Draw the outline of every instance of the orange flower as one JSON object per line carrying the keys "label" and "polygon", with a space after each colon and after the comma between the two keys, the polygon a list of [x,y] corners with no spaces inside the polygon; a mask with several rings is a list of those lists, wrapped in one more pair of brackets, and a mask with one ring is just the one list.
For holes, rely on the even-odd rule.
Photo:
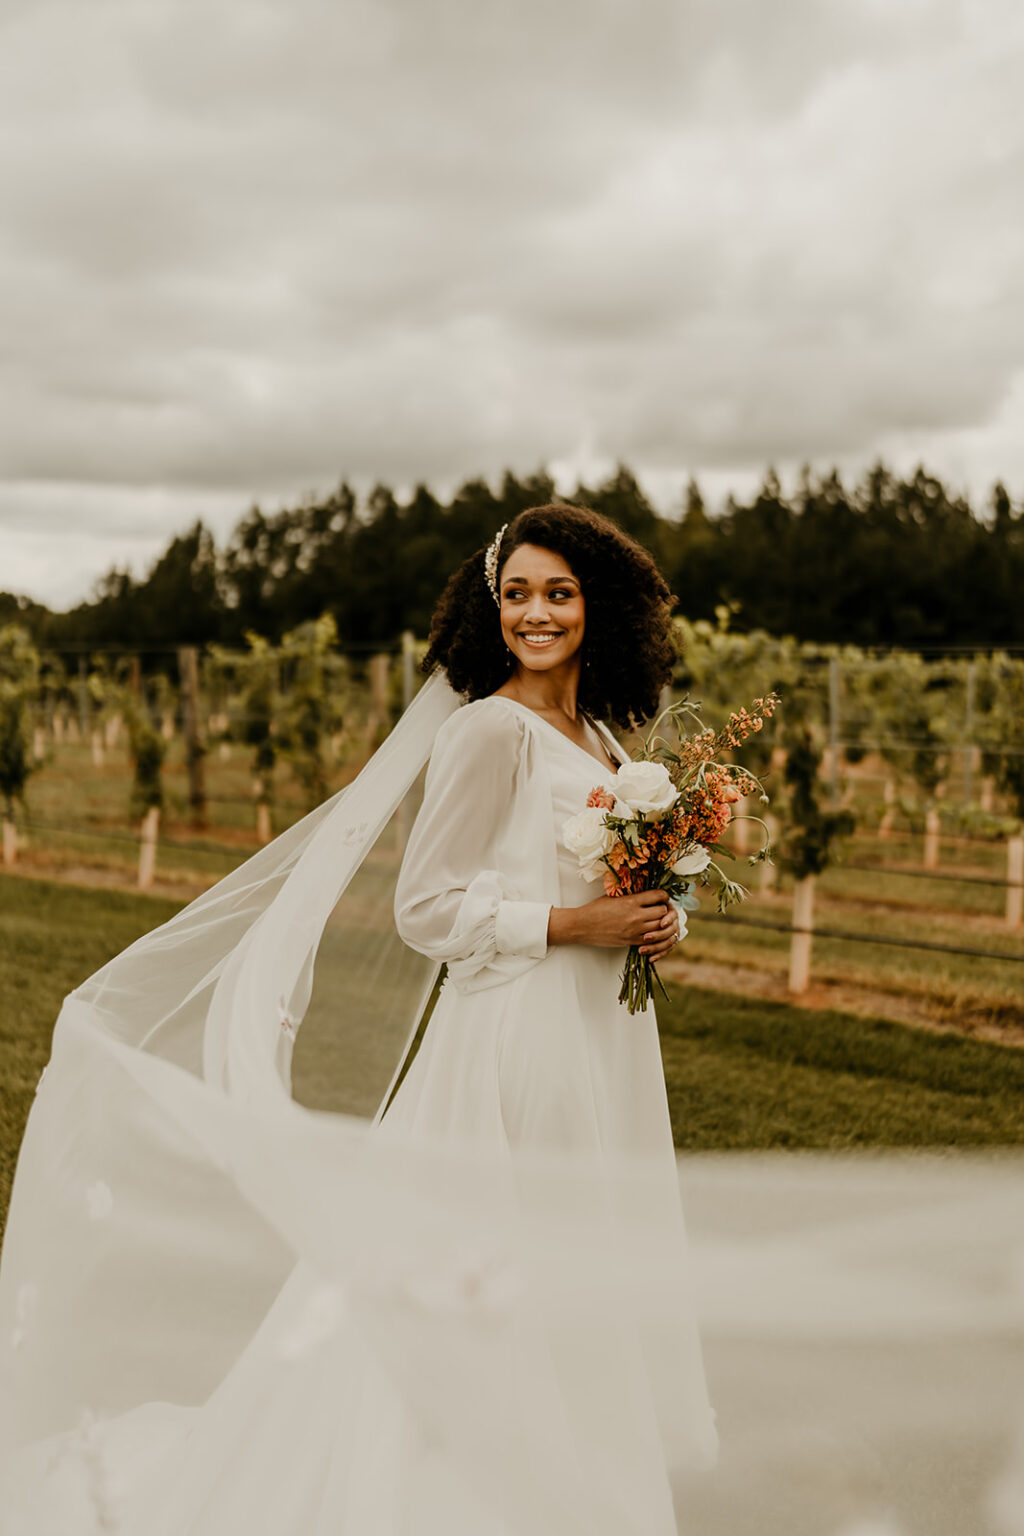
{"label": "orange flower", "polygon": [[587,807],[598,808],[609,810],[613,809],[615,804],[615,797],[605,788],[598,786],[591,790],[587,797],[586,803]]}

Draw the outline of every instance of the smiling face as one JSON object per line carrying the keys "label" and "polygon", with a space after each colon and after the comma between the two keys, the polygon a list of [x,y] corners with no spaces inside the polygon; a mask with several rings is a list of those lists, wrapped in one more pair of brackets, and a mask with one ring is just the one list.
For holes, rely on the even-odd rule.
{"label": "smiling face", "polygon": [[580,583],[563,557],[550,550],[532,545],[521,545],[509,556],[500,574],[500,616],[503,638],[520,666],[531,671],[547,671],[564,664],[576,656],[583,638],[585,605]]}

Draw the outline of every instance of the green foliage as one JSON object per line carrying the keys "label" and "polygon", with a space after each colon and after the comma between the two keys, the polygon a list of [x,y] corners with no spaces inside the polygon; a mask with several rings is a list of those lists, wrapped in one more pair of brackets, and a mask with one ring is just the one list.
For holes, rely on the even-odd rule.
{"label": "green foliage", "polygon": [[240,685],[241,720],[237,732],[241,740],[253,750],[252,763],[259,801],[269,804],[273,798],[273,781],[278,753],[276,740],[277,720],[281,707],[279,680],[281,661],[280,651],[263,637],[250,630],[245,637],[247,649],[243,652],[230,651],[222,647],[212,647],[209,660],[217,689],[225,688],[230,680]]}
{"label": "green foliage", "polygon": [[26,783],[33,769],[31,750],[31,711],[38,697],[40,682],[40,658],[27,630],[17,623],[0,628],[0,795],[3,799],[5,816],[12,816],[15,801],[23,799]]}
{"label": "green foliage", "polygon": [[167,744],[155,727],[144,699],[127,687],[122,691],[122,705],[128,731],[130,752],[134,768],[131,807],[134,815],[142,815],[150,809],[162,807],[164,802],[162,770]]}
{"label": "green foliage", "polygon": [[982,679],[979,691],[987,708],[983,717],[983,737],[988,749],[983,758],[984,766],[993,773],[1000,789],[1009,797],[1016,817],[1024,821],[1024,660],[1011,658],[1003,652],[977,662]]}
{"label": "green foliage", "polygon": [[324,748],[327,738],[341,729],[344,721],[345,691],[345,664],[334,649],[337,641],[337,628],[332,615],[325,614],[285,635],[280,650],[286,685],[280,719],[280,736],[284,753],[304,790],[308,805],[316,805],[326,797],[328,790]]}
{"label": "green foliage", "polygon": [[819,775],[821,756],[809,727],[805,724],[792,731],[784,771],[784,778],[787,789],[788,821],[781,843],[779,861],[797,879],[822,873],[834,859],[838,840],[853,833],[855,818],[847,811],[826,811],[821,808]]}

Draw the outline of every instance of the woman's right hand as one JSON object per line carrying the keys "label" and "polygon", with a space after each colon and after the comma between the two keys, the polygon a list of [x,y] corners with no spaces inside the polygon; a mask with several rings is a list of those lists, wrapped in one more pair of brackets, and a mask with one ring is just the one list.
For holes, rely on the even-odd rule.
{"label": "woman's right hand", "polygon": [[642,944],[647,937],[672,925],[674,913],[666,893],[660,890],[649,891],[625,896],[602,896],[577,908],[552,908],[549,920],[548,944],[582,943],[603,947],[625,947]]}

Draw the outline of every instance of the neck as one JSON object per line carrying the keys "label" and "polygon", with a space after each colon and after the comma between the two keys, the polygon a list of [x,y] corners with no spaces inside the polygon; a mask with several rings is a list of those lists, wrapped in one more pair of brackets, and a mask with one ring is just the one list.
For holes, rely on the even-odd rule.
{"label": "neck", "polygon": [[503,691],[523,704],[540,712],[559,713],[574,722],[578,716],[577,700],[580,676],[580,663],[577,656],[559,666],[542,672],[532,672],[519,665]]}

